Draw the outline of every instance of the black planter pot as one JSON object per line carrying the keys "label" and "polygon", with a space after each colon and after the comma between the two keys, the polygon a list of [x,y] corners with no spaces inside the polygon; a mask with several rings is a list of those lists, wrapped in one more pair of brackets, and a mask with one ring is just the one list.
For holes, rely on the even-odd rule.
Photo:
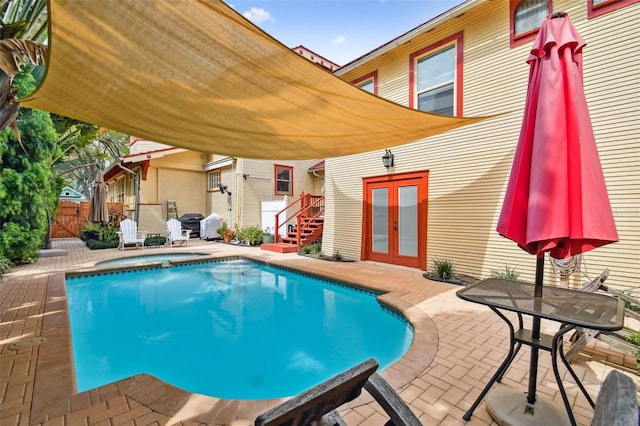
{"label": "black planter pot", "polygon": [[98,240],[100,235],[99,231],[84,231],[85,240]]}

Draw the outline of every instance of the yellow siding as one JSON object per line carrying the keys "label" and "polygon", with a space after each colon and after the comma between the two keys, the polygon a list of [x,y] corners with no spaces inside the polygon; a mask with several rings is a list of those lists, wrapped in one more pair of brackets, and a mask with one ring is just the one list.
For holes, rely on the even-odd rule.
{"label": "yellow siding", "polygon": [[[429,201],[427,247],[428,265],[436,258],[450,258],[460,273],[481,277],[488,277],[493,270],[504,270],[505,265],[515,266],[523,279],[533,280],[536,258],[525,253],[513,243],[499,236],[495,230],[521,124],[528,74],[527,57],[531,42],[513,48],[509,46],[508,0],[496,0],[481,5],[376,59],[341,76],[347,82],[377,69],[379,78],[379,95],[408,106],[408,80],[409,54],[461,31],[464,35],[464,114],[468,116],[502,114],[484,122],[421,141],[397,147],[390,147],[395,155],[396,165],[389,173],[429,170]],[[640,4],[635,4],[587,21],[586,1],[553,1],[554,10],[568,12],[577,29],[587,42],[584,52],[584,75],[585,89],[612,208],[619,234],[620,242],[585,253],[586,273],[594,277],[605,267],[611,270],[608,284],[620,288],[637,287],[640,274],[640,136],[640,62],[636,59],[640,51],[640,40],[634,35],[640,18]],[[327,255],[339,251],[346,257],[360,259],[362,227],[362,177],[381,175],[387,173],[381,162],[382,151],[327,160],[327,209],[323,249]],[[577,286],[584,278],[575,274],[569,282],[560,282],[547,262],[545,283]]]}
{"label": "yellow siding", "polygon": [[[233,199],[227,194],[222,194],[218,191],[214,191],[206,195],[207,206],[206,211],[203,215],[208,216],[209,214],[216,213],[226,221],[229,227],[235,227],[235,220],[233,214],[232,204]],[[227,186],[234,197],[236,192],[235,173],[235,164],[232,166],[225,167],[221,169],[221,183]],[[205,181],[204,192],[207,192],[208,178],[206,172],[205,174]]]}
{"label": "yellow siding", "polygon": [[[243,159],[242,164],[240,177],[242,180],[242,190],[240,207],[242,210],[242,220],[241,222],[243,226],[257,226],[262,227],[261,222],[261,202],[269,200],[280,199],[283,197],[274,195],[273,169],[274,163],[270,161]],[[248,174],[247,179],[242,178],[242,174]]]}
{"label": "yellow siding", "polygon": [[174,148],[168,145],[152,141],[146,140],[136,140],[130,147],[130,154],[136,154],[144,152],[144,153],[152,151],[156,151]]}
{"label": "yellow siding", "polygon": [[178,215],[179,217],[186,213],[200,213],[204,214],[205,210],[204,199],[204,195],[206,188],[205,174],[201,171],[197,172],[191,171],[172,169],[158,169],[158,201],[162,206],[163,215],[166,221],[166,204],[167,200],[175,200],[177,204]]}
{"label": "yellow siding", "polygon": [[[301,192],[319,194],[315,191],[317,179],[307,170],[320,160],[289,161],[281,160],[263,160],[241,159],[238,163],[238,177],[240,186],[238,207],[241,226],[257,226],[262,227],[261,220],[261,201],[282,200],[283,196],[274,194],[274,164],[293,167],[293,194],[288,197],[290,201],[298,198]],[[247,179],[243,179],[243,174],[248,175]]]}
{"label": "yellow siding", "polygon": [[150,166],[147,172],[146,179],[140,179],[140,203],[144,204],[153,203],[158,203],[158,167]]}

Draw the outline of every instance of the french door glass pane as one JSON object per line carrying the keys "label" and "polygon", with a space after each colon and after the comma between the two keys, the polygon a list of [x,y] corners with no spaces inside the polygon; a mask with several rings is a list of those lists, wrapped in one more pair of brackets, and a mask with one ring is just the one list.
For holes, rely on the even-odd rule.
{"label": "french door glass pane", "polygon": [[417,186],[403,186],[398,188],[398,234],[399,238],[398,245],[398,254],[404,256],[409,256],[416,257],[418,254],[417,232],[418,228]]}
{"label": "french door glass pane", "polygon": [[389,229],[388,192],[388,188],[376,188],[372,190],[372,245],[372,251],[379,253],[389,253],[389,237],[388,233]]}

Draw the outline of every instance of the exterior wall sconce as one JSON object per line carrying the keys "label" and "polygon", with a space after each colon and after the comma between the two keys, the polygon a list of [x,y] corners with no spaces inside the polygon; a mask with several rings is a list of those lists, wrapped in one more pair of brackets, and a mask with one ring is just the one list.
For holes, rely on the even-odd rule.
{"label": "exterior wall sconce", "polygon": [[394,166],[394,156],[389,149],[386,149],[384,156],[382,158],[383,164],[387,169]]}

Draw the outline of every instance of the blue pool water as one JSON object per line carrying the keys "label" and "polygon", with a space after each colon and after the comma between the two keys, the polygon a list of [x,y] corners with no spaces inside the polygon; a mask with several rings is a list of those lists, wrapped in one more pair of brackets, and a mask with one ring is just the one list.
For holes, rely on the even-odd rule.
{"label": "blue pool water", "polygon": [[158,262],[169,263],[169,260],[174,259],[182,259],[207,255],[203,253],[166,253],[164,254],[160,254],[136,256],[129,257],[110,260],[96,263],[96,266],[102,267],[107,266],[128,265],[130,264],[148,262]]}
{"label": "blue pool water", "polygon": [[375,357],[383,368],[398,360],[409,348],[414,334],[407,322],[380,305],[372,294],[294,272],[240,259],[116,273],[67,278],[67,291],[78,392],[140,373],[149,373],[185,390],[228,399],[265,399],[295,395],[368,358]]}

